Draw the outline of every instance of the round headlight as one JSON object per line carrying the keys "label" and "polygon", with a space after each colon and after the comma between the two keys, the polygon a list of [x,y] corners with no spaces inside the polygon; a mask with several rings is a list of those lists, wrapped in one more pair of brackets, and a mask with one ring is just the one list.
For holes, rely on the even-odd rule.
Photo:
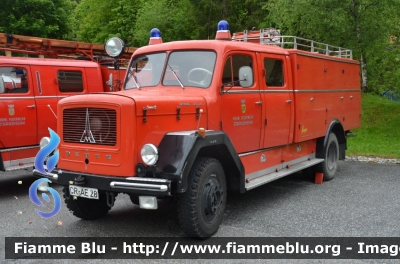
{"label": "round headlight", "polygon": [[124,49],[125,45],[123,41],[119,38],[115,37],[113,37],[106,42],[105,46],[105,50],[107,54],[111,57],[117,57],[121,55]]}
{"label": "round headlight", "polygon": [[155,165],[158,160],[158,151],[156,147],[152,144],[146,144],[142,147],[141,152],[141,156],[144,163],[148,165]]}
{"label": "round headlight", "polygon": [[41,149],[49,144],[50,140],[50,138],[48,137],[43,137],[40,141],[40,149]]}

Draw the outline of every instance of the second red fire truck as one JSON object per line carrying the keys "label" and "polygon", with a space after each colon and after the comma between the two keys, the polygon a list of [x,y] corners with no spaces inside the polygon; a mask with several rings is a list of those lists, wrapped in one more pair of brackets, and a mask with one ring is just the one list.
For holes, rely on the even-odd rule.
{"label": "second red fire truck", "polygon": [[[123,46],[123,42],[119,38],[114,38],[109,41],[114,46],[121,45],[125,53],[115,59],[107,55],[102,44],[97,44],[15,35],[0,33],[0,51],[4,52],[6,56],[0,56],[0,171],[9,171],[17,169],[32,167],[35,156],[39,150],[39,145],[42,138],[48,136],[48,127],[56,131],[57,111],[57,104],[60,99],[73,95],[120,90],[128,61],[135,49]],[[22,57],[11,56],[13,53],[26,56]],[[34,55],[37,57],[31,57],[27,55]]]}

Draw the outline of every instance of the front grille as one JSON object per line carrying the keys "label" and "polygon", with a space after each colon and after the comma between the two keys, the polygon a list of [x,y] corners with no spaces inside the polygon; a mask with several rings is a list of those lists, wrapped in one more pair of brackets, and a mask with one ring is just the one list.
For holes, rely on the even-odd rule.
{"label": "front grille", "polygon": [[63,114],[63,142],[73,143],[90,144],[114,146],[116,145],[116,140],[117,136],[116,129],[116,111],[112,109],[89,107],[91,108],[74,108],[64,109]]}

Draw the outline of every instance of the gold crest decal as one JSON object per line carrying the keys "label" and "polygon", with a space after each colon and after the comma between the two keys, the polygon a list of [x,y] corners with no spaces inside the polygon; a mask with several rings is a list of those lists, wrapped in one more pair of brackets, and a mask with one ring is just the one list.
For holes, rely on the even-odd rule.
{"label": "gold crest decal", "polygon": [[8,112],[10,116],[14,116],[15,114],[15,112],[14,105],[8,105]]}
{"label": "gold crest decal", "polygon": [[241,100],[241,109],[242,113],[245,113],[246,111],[246,100]]}

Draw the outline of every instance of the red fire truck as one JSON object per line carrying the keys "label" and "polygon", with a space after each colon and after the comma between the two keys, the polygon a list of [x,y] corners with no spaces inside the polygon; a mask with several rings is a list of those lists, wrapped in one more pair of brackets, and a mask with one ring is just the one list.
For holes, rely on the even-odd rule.
{"label": "red fire truck", "polygon": [[163,43],[159,30],[152,29],[149,45],[138,49],[131,59],[122,91],[105,94],[93,94],[70,97],[61,100],[58,105],[58,131],[60,138],[58,168],[44,175],[34,172],[37,177],[45,177],[64,186],[65,203],[75,216],[84,219],[95,219],[105,215],[111,208],[118,193],[128,193],[134,203],[145,209],[158,209],[158,199],[176,196],[180,224],[188,236],[207,238],[217,231],[222,221],[229,190],[237,190],[241,193],[298,171],[313,176],[322,173],[326,181],[334,179],[339,160],[345,158],[346,142],[351,130],[360,126],[360,95],[359,62],[353,59],[350,50],[295,37],[280,36],[278,31],[271,29],[238,33],[231,36],[227,22],[221,20],[215,40],[182,41]]}
{"label": "red fire truck", "polygon": [[[125,53],[117,59],[105,55],[104,45],[24,36],[0,33],[0,49],[8,56],[0,56],[0,170],[5,171],[29,167],[33,166],[34,157],[38,153],[40,140],[48,134],[48,127],[56,131],[57,109],[57,103],[60,99],[71,95],[120,90],[126,67],[122,67],[134,52],[135,48],[124,48]],[[11,57],[12,52],[17,53],[39,55],[40,58],[28,57]],[[122,44],[119,39],[112,39],[111,42]]]}

